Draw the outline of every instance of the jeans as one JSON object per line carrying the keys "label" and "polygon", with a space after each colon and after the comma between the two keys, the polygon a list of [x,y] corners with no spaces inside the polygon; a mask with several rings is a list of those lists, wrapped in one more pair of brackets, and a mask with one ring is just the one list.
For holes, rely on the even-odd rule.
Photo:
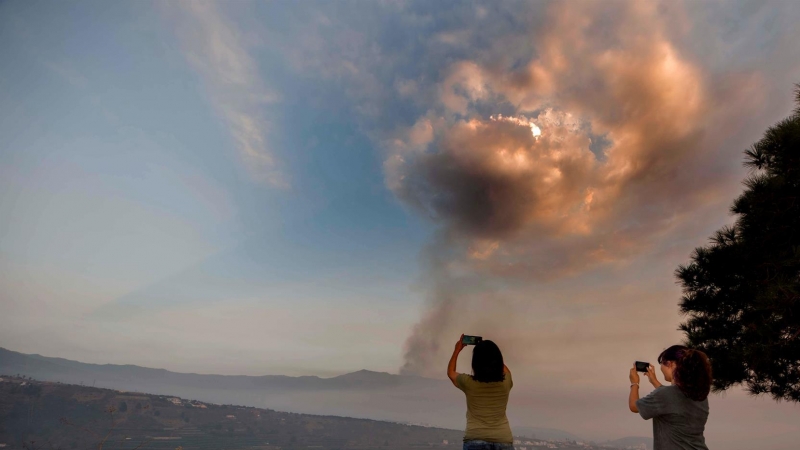
{"label": "jeans", "polygon": [[479,440],[472,440],[463,442],[463,450],[514,450],[513,444],[509,443],[500,443],[490,442]]}

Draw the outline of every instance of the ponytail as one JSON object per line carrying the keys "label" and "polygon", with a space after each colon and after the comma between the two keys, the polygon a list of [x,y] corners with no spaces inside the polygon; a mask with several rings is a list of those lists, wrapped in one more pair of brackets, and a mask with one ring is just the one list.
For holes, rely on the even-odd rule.
{"label": "ponytail", "polygon": [[671,361],[675,362],[676,366],[673,372],[673,377],[675,384],[686,396],[695,401],[703,401],[708,397],[712,382],[712,372],[709,360],[705,353],[699,350],[690,349],[684,346],[675,345],[662,352],[658,359],[659,363]]}

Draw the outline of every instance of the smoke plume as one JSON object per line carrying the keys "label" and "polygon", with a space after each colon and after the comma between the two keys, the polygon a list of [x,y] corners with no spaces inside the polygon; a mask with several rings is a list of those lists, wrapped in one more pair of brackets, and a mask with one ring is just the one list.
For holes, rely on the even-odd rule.
{"label": "smoke plume", "polygon": [[389,143],[390,153],[384,164],[387,184],[399,199],[440,226],[440,232],[426,253],[429,307],[407,342],[404,373],[437,373],[461,325],[479,329],[495,315],[502,315],[502,286],[532,280],[540,282],[571,276],[600,265],[623,263],[647,250],[708,198],[714,186],[702,175],[705,150],[720,145],[708,133],[710,125],[725,119],[713,115],[725,99],[702,71],[673,44],[665,31],[666,20],[652,2],[599,3],[575,9],[561,2],[549,9],[547,25],[531,33],[536,53],[522,67],[500,67],[466,59],[452,64],[438,86],[439,102]]}

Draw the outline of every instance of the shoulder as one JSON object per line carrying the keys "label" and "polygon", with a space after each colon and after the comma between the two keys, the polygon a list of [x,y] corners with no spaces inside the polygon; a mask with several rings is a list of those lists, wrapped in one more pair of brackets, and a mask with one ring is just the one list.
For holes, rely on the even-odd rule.
{"label": "shoulder", "polygon": [[647,397],[657,398],[662,399],[666,399],[672,397],[679,396],[683,396],[682,392],[677,386],[673,385],[663,385],[656,388],[647,395]]}
{"label": "shoulder", "polygon": [[669,397],[667,396],[675,395],[675,393],[680,393],[676,386],[672,385],[663,385],[654,389],[649,395],[664,397]]}
{"label": "shoulder", "polygon": [[640,398],[639,401],[644,403],[649,402],[662,402],[672,394],[668,391],[669,387],[667,386],[660,386],[655,389],[645,396]]}
{"label": "shoulder", "polygon": [[669,401],[690,400],[677,385],[669,385],[667,386],[663,386],[658,389],[657,390],[660,396],[664,399]]}
{"label": "shoulder", "polygon": [[676,385],[669,386],[666,386],[663,394],[666,401],[676,404],[685,405],[690,404],[704,408],[702,407],[708,408],[708,397],[702,400],[695,400],[691,398],[686,394]]}
{"label": "shoulder", "polygon": [[456,377],[456,384],[460,389],[465,390],[472,386],[475,382],[471,375],[465,374],[460,372]]}

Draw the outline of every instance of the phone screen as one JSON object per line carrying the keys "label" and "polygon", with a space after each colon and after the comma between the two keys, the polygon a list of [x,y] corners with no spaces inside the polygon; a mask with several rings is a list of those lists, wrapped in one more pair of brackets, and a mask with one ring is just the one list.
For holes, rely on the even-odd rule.
{"label": "phone screen", "polygon": [[479,342],[483,339],[479,336],[473,336],[465,335],[462,340],[463,345],[475,345]]}

